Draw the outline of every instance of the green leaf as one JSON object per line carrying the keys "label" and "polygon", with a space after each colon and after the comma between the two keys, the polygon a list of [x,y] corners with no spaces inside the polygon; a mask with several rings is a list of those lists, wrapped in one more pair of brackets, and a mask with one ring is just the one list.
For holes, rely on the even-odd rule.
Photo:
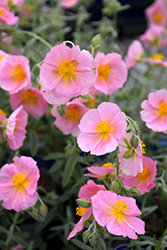
{"label": "green leaf", "polygon": [[14,227],[15,226],[11,225],[9,230],[8,233],[7,238],[5,244],[6,245],[8,245],[10,242],[13,236],[14,228]]}
{"label": "green leaf", "polygon": [[29,245],[27,242],[28,241],[26,241],[21,238],[17,236],[13,236],[13,240],[18,244],[26,248],[27,249]]}
{"label": "green leaf", "polygon": [[32,130],[30,132],[30,151],[32,156],[35,156],[37,152],[39,144],[38,141],[38,137],[36,132]]}
{"label": "green leaf", "polygon": [[80,248],[80,249],[87,250],[91,250],[93,249],[89,247],[85,245],[85,244],[78,240],[74,239],[70,240],[73,241],[71,242]]}
{"label": "green leaf", "polygon": [[65,169],[63,175],[63,187],[65,187],[68,183],[73,173],[75,165],[76,165],[78,159],[79,153],[78,149],[77,151],[76,149],[70,156],[67,161],[65,167]]}
{"label": "green leaf", "polygon": [[5,228],[1,226],[0,227],[0,232],[2,232],[6,234],[8,233],[8,230]]}

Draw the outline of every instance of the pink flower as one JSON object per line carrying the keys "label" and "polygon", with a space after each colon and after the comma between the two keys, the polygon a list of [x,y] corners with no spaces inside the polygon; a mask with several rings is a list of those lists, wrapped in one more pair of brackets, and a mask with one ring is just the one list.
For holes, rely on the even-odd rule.
{"label": "pink flower", "polygon": [[27,208],[32,206],[36,203],[37,199],[37,195],[36,190],[37,186],[37,182],[39,178],[39,170],[37,166],[35,161],[30,157],[21,156],[20,158],[16,156],[16,157],[13,158],[14,163],[8,164],[6,164],[1,168],[0,173],[0,200],[4,200],[2,204],[7,210],[14,209],[15,211],[19,211],[27,209]]}
{"label": "pink flower", "polygon": [[[9,6],[16,6],[14,5],[18,6],[21,6],[24,2],[24,0],[1,0],[0,5],[0,7],[9,8],[11,7]],[[10,5],[9,3],[10,1]]]}
{"label": "pink flower", "polygon": [[[92,180],[89,180],[86,185],[82,186],[79,192],[78,197],[84,199],[88,199],[91,203],[91,198],[100,190],[106,190],[104,186],[103,185],[99,185],[95,184]],[[87,209],[80,207],[77,210],[77,215],[82,216],[81,218],[76,225],[75,225],[73,229],[67,238],[67,240],[69,240],[77,234],[75,233],[77,233],[83,229],[84,223],[84,222],[88,220],[92,213],[92,211],[91,207]]]}
{"label": "pink flower", "polygon": [[152,58],[143,58],[143,60],[142,61],[151,65],[158,66],[160,66],[167,67],[167,61],[163,61],[163,55],[159,53],[158,54],[154,54]]}
{"label": "pink flower", "polygon": [[137,216],[141,215],[141,213],[136,204],[136,203],[135,199],[118,195],[112,191],[99,191],[97,194],[92,197],[92,205],[93,213],[94,217],[99,225],[103,227],[106,227],[108,231],[112,234],[117,235],[121,235],[124,237],[128,236],[129,238],[133,239],[137,239],[137,237],[136,233],[140,234],[144,234],[145,232],[144,228],[145,224],[142,220],[136,217]]}
{"label": "pink flower", "polygon": [[80,0],[62,0],[61,5],[62,7],[66,8],[70,8],[76,5]]}
{"label": "pink flower", "polygon": [[143,56],[144,51],[143,50],[142,44],[137,40],[134,40],[130,45],[128,48],[127,54],[125,58],[125,63],[126,61],[127,68],[132,68],[138,64],[141,60]]}
{"label": "pink flower", "polygon": [[85,112],[89,110],[89,109],[82,104],[75,102],[75,100],[71,102],[68,102],[66,105],[66,110],[65,115],[62,116],[62,117],[58,114],[57,110],[57,106],[54,106],[51,113],[52,113],[53,116],[56,117],[56,121],[54,123],[58,129],[62,131],[65,135],[71,134],[75,137],[77,137],[79,135],[80,131],[78,127],[79,124],[82,117],[85,113]]}
{"label": "pink flower", "polygon": [[43,90],[47,92],[44,93],[44,97],[50,104],[62,104],[66,103],[70,99],[79,95],[84,95],[88,94],[90,89],[92,86],[94,81],[95,75],[92,69],[94,65],[94,61],[93,58],[89,52],[85,50],[80,51],[80,47],[76,45],[71,48],[63,44],[61,44],[53,47],[50,52],[48,52],[45,58],[44,62],[41,67],[40,74],[40,82]]}
{"label": "pink flower", "polygon": [[16,93],[17,92],[23,88],[28,85],[30,85],[30,72],[29,61],[26,57],[22,56],[18,56],[8,55],[1,61],[0,70],[0,87],[5,90],[10,92],[10,94]]}
{"label": "pink flower", "polygon": [[7,56],[5,55],[9,55],[8,54],[1,50],[0,51],[0,63],[2,60],[3,59]]}
{"label": "pink flower", "polygon": [[37,117],[41,117],[47,111],[48,105],[44,98],[43,99],[43,94],[42,90],[40,90],[33,86],[29,86],[22,89],[16,93],[12,94],[10,94],[10,103],[13,110],[17,109],[20,105],[22,105],[25,111],[33,116]]}
{"label": "pink flower", "polygon": [[111,175],[115,176],[114,171],[113,172],[114,165],[112,163],[108,162],[109,163],[106,163],[101,166],[95,166],[87,167],[87,170],[92,173],[84,174],[84,176],[94,177],[92,178],[98,178],[100,180],[104,179],[104,177],[105,179],[107,175]]}
{"label": "pink flower", "polygon": [[79,128],[81,132],[77,139],[78,145],[82,151],[86,152],[90,152],[92,154],[98,155],[102,155],[113,151],[117,148],[118,144],[118,140],[120,139],[126,128],[126,120],[125,115],[116,104],[104,102],[99,105],[97,109],[92,109],[86,112],[82,118],[80,123]]}
{"label": "pink flower", "polygon": [[142,152],[142,146],[140,141],[139,139],[139,143],[136,149],[130,144],[130,140],[132,136],[132,133],[125,133],[119,141],[119,149],[120,153],[118,155],[119,160],[120,164],[120,169],[124,174],[129,175],[136,176],[138,172],[142,172],[143,171]]}
{"label": "pink flower", "polygon": [[17,22],[19,18],[14,16],[13,13],[3,7],[0,6],[0,25],[4,24],[5,23],[8,25],[15,25]]}
{"label": "pink flower", "polygon": [[106,95],[111,94],[115,92],[122,87],[125,82],[127,78],[127,70],[126,65],[119,54],[117,53],[108,53],[106,56],[103,52],[98,52],[95,58],[97,62],[96,69],[96,79],[94,85],[95,88]]}
{"label": "pink flower", "polygon": [[167,133],[167,91],[164,89],[160,89],[162,90],[158,90],[154,93],[150,93],[148,96],[148,100],[144,100],[141,105],[141,107],[145,110],[143,110],[140,112],[141,118],[145,123],[146,121],[146,126],[154,131],[160,132]]}
{"label": "pink flower", "polygon": [[167,42],[167,38],[165,34],[166,30],[165,31],[165,27],[157,26],[158,25],[153,25],[147,29],[144,34],[140,36],[140,40],[148,46],[149,48],[154,49],[161,47],[162,47],[166,46]]}
{"label": "pink flower", "polygon": [[146,14],[147,19],[148,17],[149,25],[158,25],[166,27],[164,26],[166,26],[167,18],[167,12],[166,8],[165,3],[164,3],[161,1],[155,1],[154,3],[145,10]]}
{"label": "pink flower", "polygon": [[131,176],[129,176],[123,175],[123,179],[122,180],[123,184],[129,187],[134,187],[134,186],[138,187],[141,191],[142,194],[146,194],[145,193],[150,191],[151,189],[155,187],[155,183],[153,181],[155,180],[157,172],[157,168],[156,167],[157,161],[153,161],[151,158],[144,156],[142,156],[143,164],[143,171],[142,173],[138,173],[135,177]]}
{"label": "pink flower", "polygon": [[25,128],[27,124],[28,116],[28,114],[23,110],[23,106],[21,106],[13,112],[9,117],[6,126],[6,132],[7,138],[9,145],[12,150],[16,150],[20,148],[23,144],[25,137],[26,132]]}

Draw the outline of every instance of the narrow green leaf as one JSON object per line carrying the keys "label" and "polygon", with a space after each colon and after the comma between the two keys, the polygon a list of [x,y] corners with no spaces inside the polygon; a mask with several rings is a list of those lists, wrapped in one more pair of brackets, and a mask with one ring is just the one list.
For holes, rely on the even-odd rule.
{"label": "narrow green leaf", "polygon": [[5,228],[1,226],[0,227],[0,231],[6,234],[8,233],[8,230]]}
{"label": "narrow green leaf", "polygon": [[13,236],[14,228],[14,227],[15,226],[11,225],[9,230],[8,233],[7,238],[5,244],[6,245],[8,245],[10,242]]}
{"label": "narrow green leaf", "polygon": [[30,132],[30,150],[32,157],[33,155],[34,157],[37,152],[39,143],[38,142],[38,137],[36,132],[32,130]]}
{"label": "narrow green leaf", "polygon": [[91,250],[93,249],[89,247],[85,245],[85,244],[78,240],[74,239],[70,240],[73,241],[71,242],[80,248],[80,249],[87,250]]}
{"label": "narrow green leaf", "polygon": [[13,236],[13,240],[18,244],[26,248],[27,249],[29,245],[27,242],[27,241],[24,240],[18,236]]}
{"label": "narrow green leaf", "polygon": [[64,172],[63,177],[63,187],[65,187],[68,183],[73,173],[75,165],[76,165],[78,158],[79,154],[79,151],[75,150],[70,156],[67,161],[66,163]]}

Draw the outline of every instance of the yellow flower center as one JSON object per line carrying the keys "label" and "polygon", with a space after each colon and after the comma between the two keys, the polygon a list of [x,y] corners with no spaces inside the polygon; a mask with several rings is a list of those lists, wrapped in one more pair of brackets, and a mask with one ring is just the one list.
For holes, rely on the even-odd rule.
{"label": "yellow flower center", "polygon": [[143,167],[143,172],[142,173],[138,173],[137,176],[137,178],[141,181],[145,183],[147,180],[148,179],[150,178],[151,174],[147,168]]}
{"label": "yellow flower center", "polygon": [[109,139],[108,138],[109,133],[113,130],[110,128],[109,122],[103,120],[99,122],[96,126],[96,130],[100,133],[100,137],[104,137],[105,139]]}
{"label": "yellow flower center", "polygon": [[146,145],[142,142],[144,141],[141,141],[142,149],[142,154],[146,154]]}
{"label": "yellow flower center", "polygon": [[98,68],[98,72],[99,78],[102,78],[107,79],[107,78],[110,73],[110,67],[109,69],[108,65],[102,65],[102,66]]}
{"label": "yellow flower center", "polygon": [[69,120],[75,121],[79,121],[81,117],[81,115],[78,111],[77,107],[73,107],[73,108],[67,110],[66,115]]}
{"label": "yellow flower center", "polygon": [[154,59],[162,61],[164,57],[163,56],[161,53],[156,53],[158,54],[154,54],[153,57]]}
{"label": "yellow flower center", "polygon": [[15,174],[12,179],[12,183],[15,188],[21,190],[19,191],[23,191],[25,186],[29,183],[28,182],[25,177],[25,176],[19,173],[17,174]]}
{"label": "yellow flower center", "polygon": [[18,66],[17,67],[14,71],[13,74],[15,79],[21,81],[23,81],[26,76],[25,72],[20,65]]}
{"label": "yellow flower center", "polygon": [[158,23],[160,23],[162,21],[163,17],[163,15],[159,13],[156,13],[154,16],[154,21]]}
{"label": "yellow flower center", "polygon": [[1,8],[0,10],[0,15],[3,16],[4,16],[4,12]]}
{"label": "yellow flower center", "polygon": [[4,57],[5,56],[0,56],[0,62]]}
{"label": "yellow flower center", "polygon": [[1,108],[0,110],[0,114],[6,117],[7,117],[7,115]]}
{"label": "yellow flower center", "polygon": [[167,104],[165,103],[160,103],[159,107],[158,114],[160,114],[163,119],[167,114]]}
{"label": "yellow flower center", "polygon": [[108,168],[113,166],[113,164],[109,162],[102,165],[102,167],[104,167],[108,169]]}
{"label": "yellow flower center", "polygon": [[126,202],[122,201],[123,200],[118,200],[115,204],[115,208],[111,210],[111,214],[115,215],[117,219],[118,223],[119,222],[123,219],[124,215],[124,212],[128,210],[129,208],[129,207]]}
{"label": "yellow flower center", "polygon": [[17,122],[15,125],[14,132],[17,130]]}
{"label": "yellow flower center", "polygon": [[23,101],[26,103],[31,103],[35,104],[36,102],[37,95],[31,90],[27,90],[23,95]]}
{"label": "yellow flower center", "polygon": [[79,206],[79,207],[76,208],[76,215],[81,216],[83,216],[85,213],[89,208],[84,208]]}
{"label": "yellow flower center", "polygon": [[91,100],[88,100],[86,104],[88,106],[86,107],[93,108],[94,108],[96,103],[99,101],[97,100],[99,99],[95,98]]}
{"label": "yellow flower center", "polygon": [[73,63],[70,61],[65,61],[61,63],[58,68],[58,73],[59,75],[63,76],[63,80],[67,80],[67,81],[74,77],[75,77],[76,73],[76,71],[74,63]]}

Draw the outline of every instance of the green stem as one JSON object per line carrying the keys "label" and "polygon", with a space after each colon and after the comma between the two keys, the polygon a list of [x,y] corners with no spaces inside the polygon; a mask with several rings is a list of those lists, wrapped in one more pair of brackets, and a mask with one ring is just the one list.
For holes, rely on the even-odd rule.
{"label": "green stem", "polygon": [[143,210],[145,206],[149,193],[150,192],[147,192],[144,197],[141,209],[142,214],[143,212]]}
{"label": "green stem", "polygon": [[116,149],[114,152],[116,157],[117,165],[117,179],[119,175],[119,160],[118,155]]}
{"label": "green stem", "polygon": [[36,39],[37,40],[38,40],[48,47],[50,50],[53,46],[41,37],[34,33],[29,31],[24,31],[18,30],[20,31],[15,31],[14,34],[16,33],[17,35],[17,33],[24,34],[28,35]]}

